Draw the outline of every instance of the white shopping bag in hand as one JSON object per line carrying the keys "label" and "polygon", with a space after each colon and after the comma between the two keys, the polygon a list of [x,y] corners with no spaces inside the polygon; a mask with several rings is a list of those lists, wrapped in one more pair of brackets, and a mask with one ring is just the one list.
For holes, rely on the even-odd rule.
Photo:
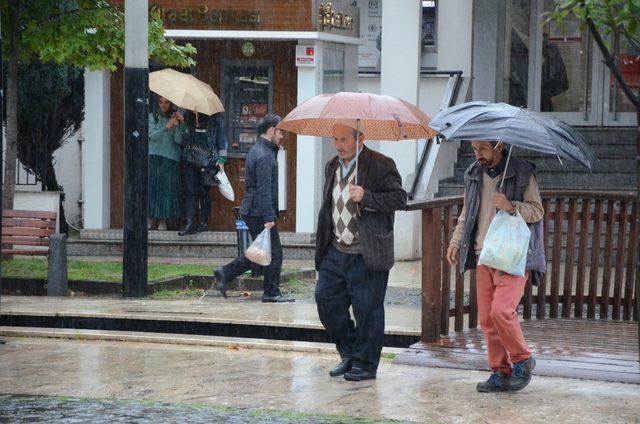
{"label": "white shopping bag in hand", "polygon": [[489,227],[483,243],[483,247],[478,260],[478,265],[485,265],[512,275],[524,276],[525,272],[526,261],[531,233],[525,221],[517,211],[514,216],[504,211],[499,211],[493,219]]}
{"label": "white shopping bag in hand", "polygon": [[216,175],[219,182],[218,188],[221,194],[227,199],[231,201],[235,201],[235,195],[233,189],[227,176],[224,170],[220,169]]}
{"label": "white shopping bag in hand", "polygon": [[271,262],[271,249],[270,230],[266,227],[263,232],[261,232],[247,249],[244,254],[250,261],[263,266],[268,266]]}

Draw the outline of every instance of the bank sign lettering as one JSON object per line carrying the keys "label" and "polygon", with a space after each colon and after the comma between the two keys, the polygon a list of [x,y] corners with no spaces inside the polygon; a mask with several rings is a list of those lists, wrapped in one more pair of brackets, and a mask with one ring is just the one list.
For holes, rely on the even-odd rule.
{"label": "bank sign lettering", "polygon": [[167,8],[159,8],[161,18],[166,22],[172,25],[181,24],[187,24],[197,26],[215,26],[223,24],[235,24],[256,25],[261,23],[261,15],[259,10],[223,10],[209,9],[206,5],[198,8],[173,9]]}

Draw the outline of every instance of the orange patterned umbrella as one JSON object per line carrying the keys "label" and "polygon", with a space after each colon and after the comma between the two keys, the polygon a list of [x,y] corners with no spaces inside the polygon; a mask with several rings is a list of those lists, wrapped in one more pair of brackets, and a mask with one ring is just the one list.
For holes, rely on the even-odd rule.
{"label": "orange patterned umbrella", "polygon": [[324,94],[316,96],[304,102],[291,111],[279,124],[277,128],[299,134],[326,137],[331,137],[334,125],[345,120],[357,121],[360,130],[368,140],[386,140],[390,141],[432,138],[436,135],[435,131],[428,126],[430,119],[428,115],[410,103],[392,96],[350,92],[342,92],[335,94]]}

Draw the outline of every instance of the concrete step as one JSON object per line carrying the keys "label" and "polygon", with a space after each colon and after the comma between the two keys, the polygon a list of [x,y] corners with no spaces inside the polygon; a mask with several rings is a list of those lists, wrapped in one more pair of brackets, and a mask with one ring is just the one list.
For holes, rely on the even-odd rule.
{"label": "concrete step", "polygon": [[[575,190],[598,191],[607,191],[630,192],[635,191],[635,185],[622,186],[622,185],[613,187],[609,185],[596,185],[591,181],[587,179],[579,182],[573,181],[571,185],[545,181],[539,183],[540,189],[553,190]],[[438,191],[435,197],[445,197],[462,195],[464,191],[464,184],[460,181],[450,180],[440,181]]]}
{"label": "concrete step", "polygon": [[464,191],[464,185],[462,182],[458,182],[453,180],[446,180],[440,182],[438,191],[434,197],[442,197],[459,196],[463,195]]}
{"label": "concrete step", "polygon": [[[632,127],[615,128],[609,127],[596,127],[590,128],[586,127],[578,128],[577,129],[585,138],[590,146],[604,145],[635,145],[636,141],[636,129]],[[466,145],[471,143],[462,143]]]}
{"label": "concrete step", "polygon": [[[538,172],[551,171],[559,171],[586,172],[586,169],[580,165],[570,161],[563,160],[562,165],[558,159],[547,155],[529,155],[520,157],[536,165]],[[627,155],[613,155],[609,156],[600,156],[593,170],[594,172],[603,171],[614,171],[627,170],[631,171],[635,170],[635,162],[634,157]],[[469,167],[476,159],[472,153],[464,153],[459,155],[456,166],[465,169]]]}
{"label": "concrete step", "polygon": [[[574,190],[583,189],[596,190],[592,187],[599,187],[606,190],[623,191],[630,191],[635,190],[636,184],[636,173],[615,171],[607,172],[581,173],[561,170],[561,171],[550,170],[543,172],[538,172],[537,177],[538,184],[543,188],[550,188]],[[456,167],[454,171],[454,180],[460,182],[464,181],[464,173],[466,168]]]}
{"label": "concrete step", "polygon": [[[237,257],[237,240],[235,232],[204,232],[182,237],[178,235],[176,231],[149,231],[149,256],[168,257],[195,257],[228,258]],[[79,239],[73,239],[69,240],[67,249],[70,256],[122,256],[122,230],[113,229],[103,230],[86,229],[81,231]],[[313,259],[315,254],[315,234],[307,233],[292,233],[282,232],[280,235],[283,248],[284,259]]]}
{"label": "concrete step", "polygon": [[578,129],[587,140],[590,145],[605,144],[603,145],[622,144],[630,144],[635,145],[636,141],[636,127],[630,127],[615,128],[611,127],[591,127],[593,128],[584,127]]}
{"label": "concrete step", "polygon": [[[235,243],[231,244],[191,242],[157,241],[149,240],[149,256],[165,257],[218,258],[232,258],[237,256],[237,248]],[[76,239],[77,240],[69,240],[67,247],[69,256],[122,256],[122,241],[109,240],[105,241]],[[315,257],[315,243],[302,245],[283,245],[283,253],[284,259],[311,260]]]}
{"label": "concrete step", "polygon": [[[76,297],[60,297],[54,302],[48,297],[5,296],[3,300],[3,309],[0,315],[0,325],[12,327],[70,328],[90,330],[123,331],[200,335],[257,339],[271,339],[326,343],[330,341],[319,319],[315,302],[296,302],[285,305],[262,303],[255,298],[234,298],[224,299],[220,296],[208,296],[201,301],[195,299],[173,300],[106,298]],[[420,306],[396,306],[386,305],[385,310],[385,346],[396,347],[406,347],[418,341],[420,336]]]}
{"label": "concrete step", "polygon": [[[610,156],[622,156],[631,155],[635,156],[637,152],[635,143],[631,144],[595,144],[591,146],[597,157],[598,158]],[[536,157],[540,157],[541,153],[518,148],[514,148],[514,155],[521,158]],[[461,143],[461,147],[459,151],[460,154],[469,153],[473,153],[470,143]],[[543,155],[546,157],[554,157],[549,155]]]}

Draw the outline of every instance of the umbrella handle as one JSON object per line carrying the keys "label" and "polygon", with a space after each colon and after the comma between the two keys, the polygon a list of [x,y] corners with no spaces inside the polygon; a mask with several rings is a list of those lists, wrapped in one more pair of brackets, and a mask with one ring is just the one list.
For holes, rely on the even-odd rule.
{"label": "umbrella handle", "polygon": [[507,168],[508,168],[512,152],[513,146],[514,145],[511,145],[509,151],[507,159],[503,173],[501,182],[500,187],[500,192],[503,192],[504,181],[505,179]]}
{"label": "umbrella handle", "polygon": [[[359,146],[360,124],[360,119],[356,119],[357,126],[356,124],[357,129],[356,140],[356,147],[355,168],[355,184],[357,187],[358,183],[358,168]],[[357,204],[356,207],[357,215],[360,216],[361,214],[359,204]]]}
{"label": "umbrella handle", "polygon": [[358,167],[359,145],[360,125],[360,121],[358,118],[356,121],[357,130],[356,139],[356,147],[355,168],[355,185],[358,185]]}

